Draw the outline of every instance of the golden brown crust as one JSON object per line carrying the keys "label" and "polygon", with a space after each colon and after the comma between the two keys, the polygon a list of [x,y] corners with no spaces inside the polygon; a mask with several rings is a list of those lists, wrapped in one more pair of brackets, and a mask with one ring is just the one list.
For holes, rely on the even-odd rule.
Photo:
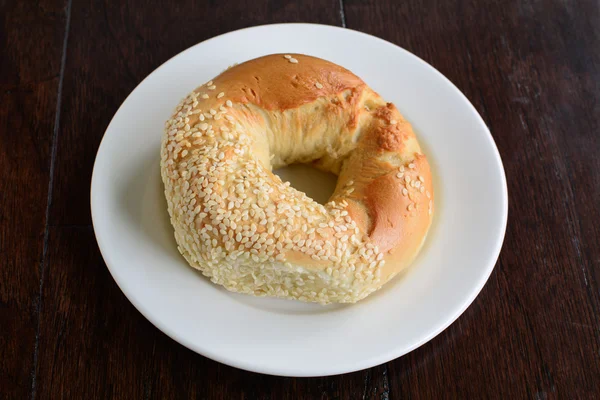
{"label": "golden brown crust", "polygon": [[[238,65],[233,68],[227,70],[214,80],[214,84],[221,90],[225,92],[234,103],[250,103],[270,111],[282,111],[295,108],[314,101],[320,97],[329,96],[364,85],[361,79],[342,67],[318,58],[304,55],[292,55],[303,60],[298,63],[291,63],[281,54],[261,57]],[[317,88],[318,83],[323,88]]]}
{"label": "golden brown crust", "polygon": [[[433,210],[433,193],[431,172],[410,125],[391,103],[386,103],[359,78],[338,65],[310,56],[276,54],[255,59],[234,67],[197,89],[184,100],[168,123],[162,150],[162,172],[171,218],[180,250],[190,264],[230,290],[321,302],[355,302],[380,287],[412,261],[421,247],[431,222]],[[269,169],[295,162],[306,162],[339,175],[336,191],[324,207],[281,182]]]}

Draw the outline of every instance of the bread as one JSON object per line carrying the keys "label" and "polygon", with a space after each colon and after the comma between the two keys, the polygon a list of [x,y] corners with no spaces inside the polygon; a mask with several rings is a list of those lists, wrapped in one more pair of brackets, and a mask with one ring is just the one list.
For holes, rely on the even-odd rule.
{"label": "bread", "polygon": [[[195,90],[179,104],[166,126],[161,151],[161,170],[169,212],[179,250],[191,266],[228,290],[262,296],[274,296],[326,304],[332,302],[353,303],[372,293],[411,263],[421,248],[431,223],[433,214],[433,191],[430,167],[409,124],[392,103],[387,103],[358,77],[340,66],[312,56],[275,54],[255,59],[231,68]],[[338,175],[337,187],[329,202],[322,206],[282,181],[271,170],[293,163],[306,163]]]}

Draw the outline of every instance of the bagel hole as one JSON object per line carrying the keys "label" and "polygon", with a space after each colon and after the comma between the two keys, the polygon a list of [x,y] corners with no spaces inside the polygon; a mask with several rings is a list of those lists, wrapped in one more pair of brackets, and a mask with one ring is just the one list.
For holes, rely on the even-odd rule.
{"label": "bagel hole", "polygon": [[320,204],[324,205],[329,200],[335,189],[337,181],[337,176],[329,172],[319,170],[309,165],[303,164],[293,164],[272,171],[281,178],[283,182],[289,181],[292,187],[303,192],[308,196]]}

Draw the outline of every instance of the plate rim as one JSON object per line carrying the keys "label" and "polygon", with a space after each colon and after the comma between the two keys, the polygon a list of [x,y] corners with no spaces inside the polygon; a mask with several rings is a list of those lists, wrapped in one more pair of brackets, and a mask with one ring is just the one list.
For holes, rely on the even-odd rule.
{"label": "plate rim", "polygon": [[[294,22],[257,25],[227,32],[197,43],[172,56],[151,72],[127,95],[111,119],[105,130],[95,155],[90,188],[90,202],[93,231],[103,260],[114,281],[133,306],[154,326],[173,340],[200,355],[232,367],[254,372],[276,376],[295,377],[309,377],[328,376],[358,371],[386,363],[409,353],[430,341],[446,329],[460,317],[478,296],[489,279],[500,255],[504,241],[507,227],[509,202],[506,175],[500,153],[488,126],[472,103],[454,83],[434,67],[416,55],[398,45],[376,36],[353,29],[323,24]],[[395,51],[402,51],[404,55],[412,58],[422,67],[437,75],[456,93],[474,116],[480,126],[486,134],[485,136],[494,156],[495,166],[500,175],[501,192],[502,196],[501,222],[492,251],[488,254],[485,271],[468,296],[454,314],[450,315],[435,329],[407,348],[391,348],[387,352],[347,364],[336,364],[331,367],[321,367],[315,371],[308,371],[291,367],[285,370],[258,363],[251,363],[228,358],[179,336],[170,327],[165,325],[146,308],[139,299],[116,278],[112,261],[108,247],[97,231],[98,207],[94,205],[94,183],[98,181],[97,160],[103,148],[107,134],[114,122],[116,117],[133,94],[152,76],[177,58],[210,41],[220,39],[228,35],[237,34],[245,31],[284,27],[303,26],[310,28],[340,30],[381,42]]]}

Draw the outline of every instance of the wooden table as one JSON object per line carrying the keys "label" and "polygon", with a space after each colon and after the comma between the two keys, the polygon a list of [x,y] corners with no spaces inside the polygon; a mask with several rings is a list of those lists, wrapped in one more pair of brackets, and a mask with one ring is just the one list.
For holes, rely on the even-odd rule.
{"label": "wooden table", "polygon": [[[46,0],[38,2],[9,0],[0,4],[0,398],[103,399],[173,398],[274,399],[600,398],[600,12],[598,0],[466,0],[462,1],[394,0],[213,1],[183,0],[151,5],[144,1],[98,1]],[[504,160],[510,195],[509,221],[503,250],[492,276],[475,302],[450,328],[425,345],[404,357],[367,370],[333,377],[295,379],[266,376],[227,367],[189,351],[160,332],[136,311],[112,280],[97,247],[90,219],[89,186],[96,149],[112,116],[133,88],[165,60],[194,44],[231,30],[261,24],[298,21],[337,25],[366,32],[398,44],[426,60],[456,84],[473,103],[490,128]]]}

